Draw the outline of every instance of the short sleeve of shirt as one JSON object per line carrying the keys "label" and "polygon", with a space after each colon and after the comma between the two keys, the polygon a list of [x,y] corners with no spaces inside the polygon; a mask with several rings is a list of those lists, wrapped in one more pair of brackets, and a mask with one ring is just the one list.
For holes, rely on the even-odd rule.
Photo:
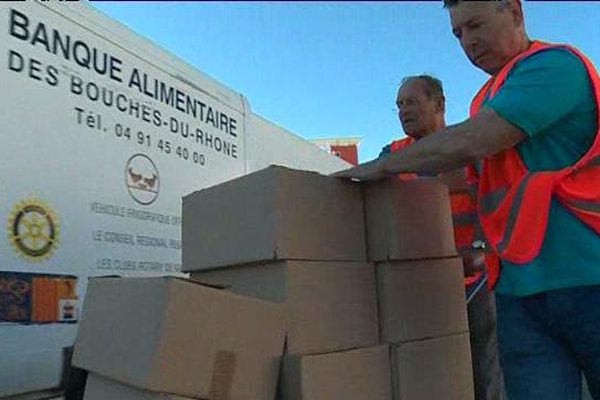
{"label": "short sleeve of shirt", "polygon": [[516,65],[499,91],[493,98],[485,103],[487,107],[491,108],[507,121],[518,127],[530,136],[534,136],[544,131],[570,113],[582,102],[589,91],[589,79],[584,65],[578,57],[566,49],[550,49],[534,55],[522,61]]}

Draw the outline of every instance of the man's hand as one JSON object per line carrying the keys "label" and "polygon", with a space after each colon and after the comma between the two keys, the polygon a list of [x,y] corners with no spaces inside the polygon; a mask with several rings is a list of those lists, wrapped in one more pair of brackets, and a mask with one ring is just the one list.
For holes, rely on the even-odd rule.
{"label": "man's hand", "polygon": [[385,173],[383,167],[383,159],[379,158],[372,161],[361,164],[355,167],[332,174],[332,176],[342,178],[346,178],[354,180],[365,181],[372,181],[381,180],[386,178],[391,175]]}
{"label": "man's hand", "polygon": [[465,276],[473,276],[480,272],[485,272],[486,267],[485,262],[485,253],[481,252],[466,254],[463,257],[463,262],[464,272]]}

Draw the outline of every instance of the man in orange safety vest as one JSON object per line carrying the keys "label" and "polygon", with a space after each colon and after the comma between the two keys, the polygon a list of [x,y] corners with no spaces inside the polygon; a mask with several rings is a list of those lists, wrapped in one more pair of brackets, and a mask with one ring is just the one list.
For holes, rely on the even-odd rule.
{"label": "man in orange safety vest", "polygon": [[340,177],[364,180],[380,179],[400,173],[433,173],[452,170],[470,165],[469,181],[477,190],[477,212],[487,242],[502,261],[499,265],[488,266],[489,277],[496,293],[499,351],[507,395],[510,400],[560,400],[581,398],[581,374],[585,375],[593,399],[600,400],[600,306],[600,247],[600,78],[591,61],[577,49],[567,45],[556,45],[530,40],[525,29],[522,6],[519,0],[479,1],[443,0],[450,16],[452,31],[470,61],[491,77],[474,98],[469,119],[423,138],[403,150],[339,173]]}
{"label": "man in orange safety vest", "polygon": [[[458,253],[463,257],[465,269],[465,283],[468,299],[468,312],[470,339],[472,352],[475,398],[479,400],[494,400],[502,397],[502,382],[497,350],[495,307],[492,294],[484,287],[484,254],[481,249],[476,248],[482,239],[478,225],[475,199],[466,182],[466,170],[460,169],[439,177],[449,185],[455,240]],[[404,77],[397,93],[396,103],[399,120],[407,137],[395,141],[384,147],[379,157],[384,157],[388,154],[398,152],[426,136],[446,127],[445,118],[445,100],[442,81],[428,75]],[[404,180],[417,179],[418,174],[400,174],[399,178]]]}

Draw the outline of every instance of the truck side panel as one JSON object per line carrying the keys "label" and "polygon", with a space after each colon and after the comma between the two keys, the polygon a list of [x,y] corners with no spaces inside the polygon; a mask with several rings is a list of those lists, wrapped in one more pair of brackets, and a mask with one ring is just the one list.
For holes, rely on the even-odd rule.
{"label": "truck side panel", "polygon": [[[59,386],[64,348],[72,345],[76,336],[78,311],[85,296],[87,277],[101,275],[148,276],[180,273],[181,255],[180,229],[182,195],[273,164],[329,172],[343,168],[347,165],[311,144],[253,114],[242,95],[216,81],[83,3],[41,2],[0,2],[0,135],[3,144],[0,148],[0,219],[7,228],[0,241],[0,327],[0,397]],[[75,276],[78,301],[57,294],[41,301],[31,280],[11,278],[13,272],[39,277],[48,285],[46,275]],[[36,312],[36,308],[44,308],[45,324],[16,324]]]}

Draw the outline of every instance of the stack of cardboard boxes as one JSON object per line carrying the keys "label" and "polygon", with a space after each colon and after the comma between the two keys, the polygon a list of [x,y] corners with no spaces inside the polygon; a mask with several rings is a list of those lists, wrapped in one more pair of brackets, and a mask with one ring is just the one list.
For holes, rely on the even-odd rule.
{"label": "stack of cardboard boxes", "polygon": [[207,283],[222,285],[237,293],[283,303],[287,310],[287,337],[283,373],[282,396],[287,399],[390,399],[389,353],[383,348],[379,347],[375,271],[366,254],[364,208],[360,186],[308,172],[272,167],[216,187],[194,193],[183,199],[183,269],[192,273],[191,278]]}
{"label": "stack of cardboard boxes", "polygon": [[192,278],[95,279],[90,282],[73,363],[91,372],[85,399],[156,400],[161,399],[256,400],[439,400],[468,400],[473,398],[470,355],[461,262],[455,252],[447,188],[433,179],[408,183],[388,182],[361,185],[313,173],[272,167],[192,194],[183,199],[183,268]]}
{"label": "stack of cardboard boxes", "polygon": [[365,186],[308,172],[272,167],[227,183],[194,193],[183,199],[183,266],[193,280],[224,286],[236,293],[282,303],[287,311],[287,338],[279,397],[284,400],[353,399],[389,400],[472,399],[472,377],[461,259],[456,256],[447,187],[432,179],[407,183],[389,181]]}
{"label": "stack of cardboard boxes", "polygon": [[447,187],[433,179],[408,182],[390,181],[365,185],[364,192],[367,226],[367,237],[369,256],[376,267],[381,341],[391,346],[395,399],[402,400],[464,400],[473,399],[473,380],[464,288],[462,259],[456,255],[450,206]]}

